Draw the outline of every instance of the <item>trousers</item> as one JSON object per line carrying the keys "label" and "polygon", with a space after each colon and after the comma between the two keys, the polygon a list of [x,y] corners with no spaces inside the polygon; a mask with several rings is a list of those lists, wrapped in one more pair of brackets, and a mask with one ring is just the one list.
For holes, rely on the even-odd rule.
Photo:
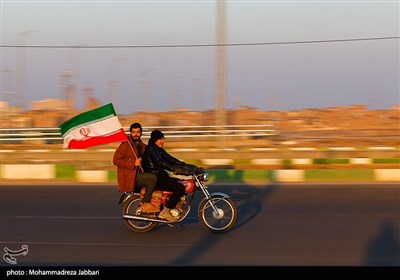
{"label": "trousers", "polygon": [[158,190],[169,191],[173,192],[173,193],[165,205],[166,207],[171,209],[175,208],[176,204],[181,200],[181,198],[185,193],[185,186],[180,183],[179,184],[179,179],[170,177],[165,173],[159,173],[157,176],[157,182],[156,189]]}
{"label": "trousers", "polygon": [[157,177],[154,173],[146,172],[140,172],[138,175],[136,186],[139,187],[138,192],[140,192],[140,188],[144,186],[146,190],[142,200],[143,203],[150,203],[153,191],[156,189],[157,181]]}

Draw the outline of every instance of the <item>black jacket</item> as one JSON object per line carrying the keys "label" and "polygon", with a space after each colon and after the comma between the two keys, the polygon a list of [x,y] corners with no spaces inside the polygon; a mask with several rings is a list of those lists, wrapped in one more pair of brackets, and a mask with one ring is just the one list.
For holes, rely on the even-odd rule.
{"label": "black jacket", "polygon": [[184,162],[177,159],[171,155],[164,149],[157,146],[153,141],[149,140],[148,144],[142,159],[142,166],[145,172],[151,172],[157,174],[165,170],[172,171],[178,167],[181,168],[190,168],[189,165]]}

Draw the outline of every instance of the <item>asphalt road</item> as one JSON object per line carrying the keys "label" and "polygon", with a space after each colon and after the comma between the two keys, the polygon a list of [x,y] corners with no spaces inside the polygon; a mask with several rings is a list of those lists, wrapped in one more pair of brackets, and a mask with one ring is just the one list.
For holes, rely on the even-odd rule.
{"label": "asphalt road", "polygon": [[231,195],[237,205],[239,214],[236,226],[229,232],[222,234],[211,233],[199,221],[194,211],[200,198],[200,192],[187,219],[174,227],[160,226],[147,233],[132,233],[124,224],[121,217],[121,206],[117,204],[120,195],[116,185],[1,185],[1,247],[16,251],[21,250],[25,244],[30,248],[26,254],[15,256],[17,264],[13,265],[2,260],[1,265],[14,268],[28,266],[74,266],[89,267],[114,266],[131,267],[156,266],[263,266],[400,266],[400,186],[396,184],[321,184],[305,185],[295,184],[255,186],[245,185],[222,185],[210,186],[210,191],[221,191]]}

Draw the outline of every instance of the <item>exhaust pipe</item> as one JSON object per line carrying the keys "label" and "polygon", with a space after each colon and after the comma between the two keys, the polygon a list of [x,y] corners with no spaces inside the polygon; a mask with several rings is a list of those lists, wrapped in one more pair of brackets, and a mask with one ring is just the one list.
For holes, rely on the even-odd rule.
{"label": "exhaust pipe", "polygon": [[126,214],[124,214],[123,217],[124,219],[131,220],[139,220],[152,222],[167,223],[172,223],[172,222],[160,219],[153,218],[149,218],[145,217],[132,215]]}

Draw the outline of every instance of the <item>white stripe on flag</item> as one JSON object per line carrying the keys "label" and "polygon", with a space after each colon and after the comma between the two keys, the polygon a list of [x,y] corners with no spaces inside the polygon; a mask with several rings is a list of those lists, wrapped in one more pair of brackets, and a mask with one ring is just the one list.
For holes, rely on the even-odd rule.
{"label": "white stripe on flag", "polygon": [[109,118],[101,120],[101,121],[93,123],[88,123],[87,125],[79,126],[73,129],[64,136],[64,147],[68,147],[69,142],[72,140],[81,140],[93,137],[102,136],[106,136],[117,132],[121,129],[121,125],[117,116],[114,116]]}

